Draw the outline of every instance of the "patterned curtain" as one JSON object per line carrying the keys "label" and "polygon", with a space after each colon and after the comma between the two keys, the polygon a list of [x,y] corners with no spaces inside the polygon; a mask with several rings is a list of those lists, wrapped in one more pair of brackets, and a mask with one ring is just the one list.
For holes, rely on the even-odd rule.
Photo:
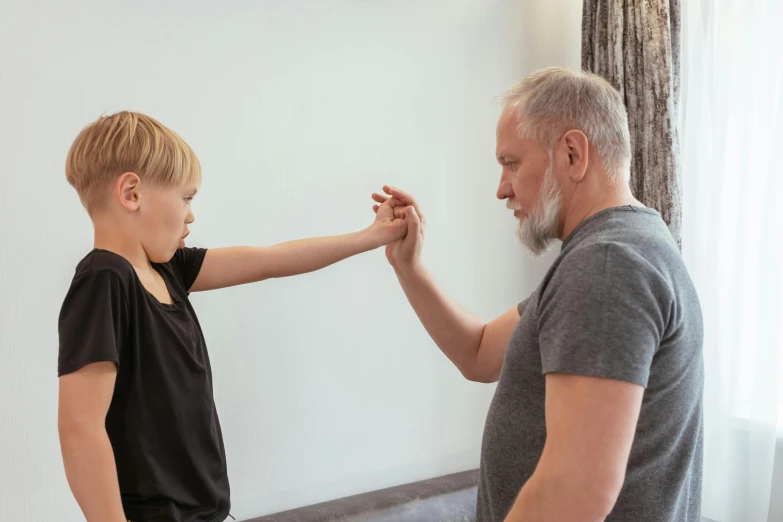
{"label": "patterned curtain", "polygon": [[659,211],[667,224],[677,244],[681,246],[681,190],[677,125],[680,81],[680,0],[584,0],[582,27],[582,68],[602,76],[615,86],[624,98],[628,113],[632,154],[630,183],[634,196],[644,204]]}

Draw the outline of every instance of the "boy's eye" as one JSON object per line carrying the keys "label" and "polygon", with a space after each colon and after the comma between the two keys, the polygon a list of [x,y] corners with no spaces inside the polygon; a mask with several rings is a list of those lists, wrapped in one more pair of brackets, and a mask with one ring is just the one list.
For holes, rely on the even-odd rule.
{"label": "boy's eye", "polygon": [[193,199],[193,197],[187,197],[185,198],[184,199],[187,204],[190,204]]}

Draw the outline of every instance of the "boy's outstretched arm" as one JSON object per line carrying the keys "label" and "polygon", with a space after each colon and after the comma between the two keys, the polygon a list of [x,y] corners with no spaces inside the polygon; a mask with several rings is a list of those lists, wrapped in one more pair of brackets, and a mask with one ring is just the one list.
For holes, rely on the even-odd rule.
{"label": "boy's outstretched arm", "polygon": [[374,223],[362,231],[342,235],[295,240],[268,247],[233,247],[212,249],[208,250],[199,274],[189,291],[194,292],[211,290],[260,281],[267,279],[291,276],[316,271],[352,256],[380,247],[404,237],[408,227],[404,220],[395,218],[393,207],[401,204],[394,199],[383,204],[378,211]]}
{"label": "boy's outstretched arm", "polygon": [[121,500],[116,467],[112,447],[105,428],[105,420],[113,394],[117,370],[114,362],[98,362],[86,366],[77,371],[60,377],[59,386],[58,429],[66,476],[71,489],[88,522],[126,522]]}

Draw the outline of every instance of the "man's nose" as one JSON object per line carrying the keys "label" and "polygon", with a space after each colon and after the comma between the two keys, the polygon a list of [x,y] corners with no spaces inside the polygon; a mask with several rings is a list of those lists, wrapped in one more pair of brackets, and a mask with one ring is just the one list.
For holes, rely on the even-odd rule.
{"label": "man's nose", "polygon": [[496,197],[500,200],[504,200],[509,198],[514,195],[510,182],[507,182],[501,179],[497,190]]}

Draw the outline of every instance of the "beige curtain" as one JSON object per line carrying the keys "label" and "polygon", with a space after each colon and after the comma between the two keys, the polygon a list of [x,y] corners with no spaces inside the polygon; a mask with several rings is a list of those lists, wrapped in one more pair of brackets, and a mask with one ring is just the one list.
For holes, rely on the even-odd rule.
{"label": "beige curtain", "polygon": [[631,187],[635,196],[644,204],[659,211],[677,243],[681,246],[681,187],[677,128],[680,69],[680,0],[584,0],[582,30],[582,68],[602,76],[615,86],[624,98],[628,113],[632,150]]}

